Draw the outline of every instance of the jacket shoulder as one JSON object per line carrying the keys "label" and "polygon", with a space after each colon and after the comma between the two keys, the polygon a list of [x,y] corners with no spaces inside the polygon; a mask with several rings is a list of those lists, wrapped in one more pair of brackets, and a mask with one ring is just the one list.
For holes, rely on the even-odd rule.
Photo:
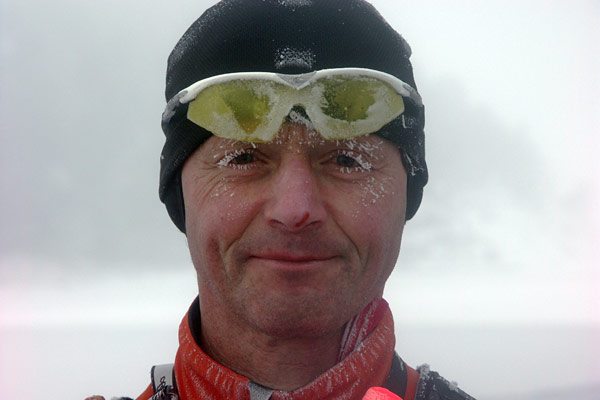
{"label": "jacket shoulder", "polygon": [[458,385],[454,382],[450,382],[443,378],[436,372],[430,370],[429,366],[425,364],[416,368],[420,375],[415,396],[415,400],[476,400],[474,398],[458,388]]}

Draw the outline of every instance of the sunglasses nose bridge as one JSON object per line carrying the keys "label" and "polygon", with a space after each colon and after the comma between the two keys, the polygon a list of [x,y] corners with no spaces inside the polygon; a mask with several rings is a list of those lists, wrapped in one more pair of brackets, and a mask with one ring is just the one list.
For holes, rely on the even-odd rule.
{"label": "sunglasses nose bridge", "polygon": [[293,117],[304,118],[310,120],[310,118],[306,110],[306,106],[302,103],[298,103],[293,105],[288,114],[288,117]]}
{"label": "sunglasses nose bridge", "polygon": [[308,73],[295,75],[283,74],[277,74],[277,76],[288,84],[296,89],[301,89],[309,83],[313,78],[317,71],[313,71]]}
{"label": "sunglasses nose bridge", "polygon": [[313,132],[318,132],[318,130],[315,126],[312,120],[302,105],[294,105],[286,117],[284,122],[289,122],[304,125],[308,131]]}

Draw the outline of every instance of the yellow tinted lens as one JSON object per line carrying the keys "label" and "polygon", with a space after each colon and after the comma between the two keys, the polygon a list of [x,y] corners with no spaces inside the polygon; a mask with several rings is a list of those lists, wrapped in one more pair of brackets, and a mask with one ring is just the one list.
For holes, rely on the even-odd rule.
{"label": "yellow tinted lens", "polygon": [[237,80],[214,85],[202,90],[190,104],[188,110],[188,119],[219,136],[235,138],[240,135],[245,137],[252,134],[268,115],[273,105],[269,81],[255,81]]}
{"label": "yellow tinted lens", "polygon": [[307,110],[318,131],[327,139],[341,139],[359,136],[375,132],[401,114],[404,110],[404,102],[402,96],[392,87],[384,81],[368,76],[354,76],[324,77],[313,85],[313,96],[318,93],[320,97],[320,104],[316,109],[309,106]]}
{"label": "yellow tinted lens", "polygon": [[227,86],[221,89],[222,93],[221,96],[223,100],[234,114],[235,118],[244,131],[249,134],[253,132],[261,122],[270,109],[270,104],[269,97],[256,91],[255,87],[251,86],[246,82],[242,81]]}
{"label": "yellow tinted lens", "polygon": [[377,89],[382,83],[373,79],[359,78],[350,79],[341,77],[343,78],[335,78],[323,79],[323,101],[321,105],[322,112],[329,117],[350,122],[367,119],[368,115],[368,110],[376,101],[375,96]]}

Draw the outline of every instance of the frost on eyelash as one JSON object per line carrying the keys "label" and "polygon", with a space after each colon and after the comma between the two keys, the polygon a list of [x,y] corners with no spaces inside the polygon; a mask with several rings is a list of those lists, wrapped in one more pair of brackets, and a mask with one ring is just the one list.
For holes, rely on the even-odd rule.
{"label": "frost on eyelash", "polygon": [[349,173],[354,171],[358,168],[367,171],[371,170],[372,166],[372,164],[366,161],[362,158],[362,155],[358,154],[351,153],[348,151],[342,150],[337,154],[340,154],[351,158],[355,160],[359,165],[358,167],[344,167],[342,168],[342,172]]}
{"label": "frost on eyelash", "polygon": [[[231,161],[240,155],[252,153],[255,147],[253,144],[253,149],[239,149],[232,151],[226,151],[224,156],[215,164],[219,167],[232,167],[242,169],[246,169],[249,167],[245,164],[239,165],[235,164],[231,164]],[[219,155],[215,155],[214,158],[215,158]]]}

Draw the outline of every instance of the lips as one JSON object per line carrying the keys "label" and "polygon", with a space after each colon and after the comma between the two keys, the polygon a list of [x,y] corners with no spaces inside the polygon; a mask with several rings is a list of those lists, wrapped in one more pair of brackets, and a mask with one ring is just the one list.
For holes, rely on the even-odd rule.
{"label": "lips", "polygon": [[254,258],[268,260],[288,262],[302,262],[321,261],[325,261],[336,257],[332,255],[320,255],[316,256],[313,254],[308,255],[306,254],[275,253],[270,253],[268,254],[264,254],[252,255],[251,258]]}
{"label": "lips", "polygon": [[322,267],[330,267],[335,262],[349,254],[353,251],[340,236],[329,235],[319,232],[306,231],[301,234],[287,235],[281,232],[266,229],[260,231],[255,235],[246,235],[236,242],[232,250],[238,265],[249,263],[250,264],[287,270],[294,269],[318,269]]}
{"label": "lips", "polygon": [[278,259],[251,258],[244,265],[244,273],[250,280],[260,280],[262,284],[266,284],[271,290],[285,290],[292,294],[297,289],[306,289],[315,290],[318,288],[322,288],[335,281],[339,278],[342,264],[332,259],[327,260],[295,261],[289,261]]}
{"label": "lips", "polygon": [[332,263],[337,257],[329,255],[299,254],[295,253],[273,253],[263,254],[252,255],[247,261],[250,268],[256,267],[260,269],[266,269],[288,277],[296,279],[300,276],[311,276],[316,273],[320,273],[331,270],[333,265],[338,263]]}

